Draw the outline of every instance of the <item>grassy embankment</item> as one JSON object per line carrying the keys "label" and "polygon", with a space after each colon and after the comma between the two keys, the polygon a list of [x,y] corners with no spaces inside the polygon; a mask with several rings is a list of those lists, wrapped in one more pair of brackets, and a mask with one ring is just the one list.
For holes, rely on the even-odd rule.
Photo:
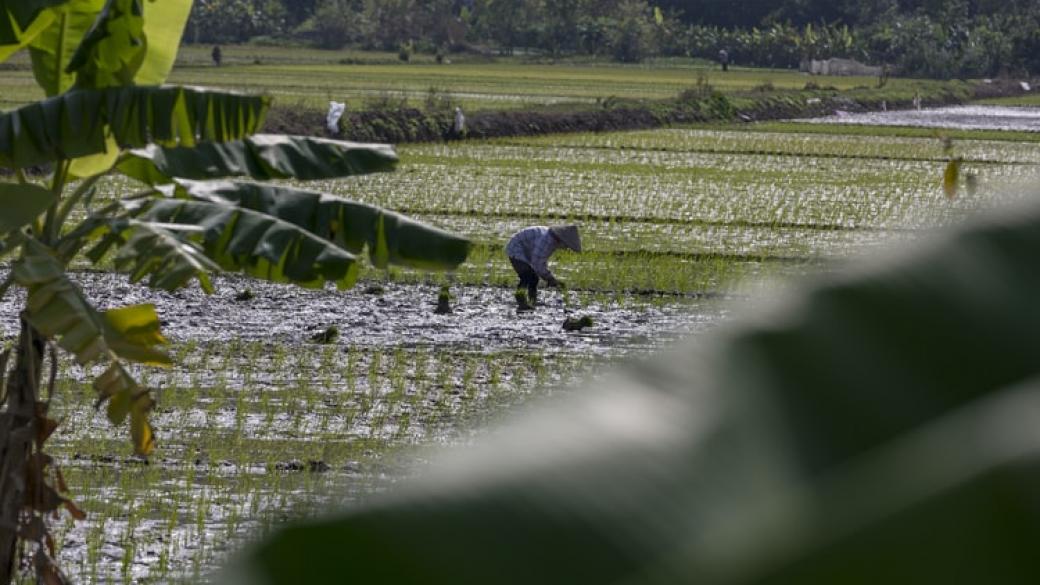
{"label": "grassy embankment", "polygon": [[[469,114],[492,111],[573,112],[619,108],[648,110],[663,121],[673,108],[668,102],[684,91],[696,86],[702,77],[738,109],[764,116],[771,109],[804,110],[808,99],[823,98],[825,108],[831,98],[866,104],[907,103],[917,94],[927,101],[970,98],[970,84],[893,78],[880,90],[875,77],[811,77],[795,71],[734,68],[725,74],[704,61],[671,59],[639,65],[621,65],[590,60],[563,61],[551,63],[505,58],[489,61],[474,57],[453,57],[454,63],[437,64],[428,56],[416,55],[411,63],[400,63],[393,54],[250,46],[225,46],[225,66],[216,69],[209,60],[209,47],[187,46],[182,50],[171,82],[273,94],[278,109],[299,115],[301,111],[323,112],[329,100],[346,101],[351,112],[370,109],[393,109],[403,106],[425,109],[431,89],[442,102],[461,105]],[[28,60],[23,54],[7,64],[0,80],[0,109],[9,109],[42,97],[32,81]],[[820,89],[806,90],[806,83],[816,84]]]}

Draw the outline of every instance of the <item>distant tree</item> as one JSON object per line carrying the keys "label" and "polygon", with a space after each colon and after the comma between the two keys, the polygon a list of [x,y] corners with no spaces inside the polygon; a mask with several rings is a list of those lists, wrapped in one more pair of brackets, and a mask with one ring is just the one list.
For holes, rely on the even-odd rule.
{"label": "distant tree", "polygon": [[328,49],[339,49],[347,44],[360,39],[363,27],[363,18],[354,2],[350,0],[319,0],[318,4],[313,16],[301,26],[301,30],[305,30],[313,34],[315,40],[320,47]]}
{"label": "distant tree", "polygon": [[1014,19],[1016,25],[1013,29],[1018,32],[1011,37],[1012,48],[1012,66],[1016,68],[1035,75],[1040,74],[1040,9],[1032,16],[1020,16]]}
{"label": "distant tree", "polygon": [[495,42],[504,53],[511,54],[516,47],[530,43],[534,17],[538,13],[532,3],[524,0],[477,0],[473,9],[473,33],[480,39]]}
{"label": "distant tree", "polygon": [[544,5],[541,30],[541,45],[556,55],[577,49],[578,31],[579,18],[583,15],[581,0],[557,0],[548,2]]}
{"label": "distant tree", "polygon": [[639,62],[656,52],[656,44],[657,25],[654,20],[653,10],[645,0],[624,0],[619,3],[614,21],[614,26],[608,31],[607,36],[611,55],[615,60],[623,62]]}
{"label": "distant tree", "polygon": [[725,27],[742,27],[747,28],[760,25],[766,17],[776,10],[778,3],[774,0],[742,0],[738,2],[731,0],[657,0],[654,4],[662,9],[679,13],[684,21],[688,23],[713,25]]}
{"label": "distant tree", "polygon": [[244,42],[255,36],[287,32],[284,7],[279,0],[197,0],[193,5],[188,26],[189,35],[193,43],[219,43]]}
{"label": "distant tree", "polygon": [[295,28],[316,14],[320,4],[322,4],[321,0],[280,0],[284,14],[286,19],[286,23],[289,28]]}
{"label": "distant tree", "polygon": [[556,55],[572,53],[602,55],[629,62],[657,53],[713,58],[725,47],[735,61],[750,65],[793,68],[803,57],[848,57],[892,65],[905,74],[938,77],[994,75],[1004,71],[1040,71],[1036,49],[1040,8],[1038,0],[740,0],[620,0],[197,0],[189,27],[189,38],[197,42],[218,43],[241,42],[255,36],[295,32],[323,47],[336,48],[355,42],[368,49],[397,51],[403,46],[430,53],[460,48],[468,43],[488,44],[509,55],[518,47],[540,49]]}
{"label": "distant tree", "polygon": [[417,26],[418,17],[417,0],[364,0],[363,4],[364,30],[363,41],[365,48],[384,50],[396,50],[403,44],[418,36],[420,32]]}

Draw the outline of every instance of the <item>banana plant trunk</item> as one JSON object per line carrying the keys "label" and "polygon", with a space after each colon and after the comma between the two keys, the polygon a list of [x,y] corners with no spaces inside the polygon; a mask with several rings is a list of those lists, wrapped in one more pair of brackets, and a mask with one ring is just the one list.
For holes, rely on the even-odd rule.
{"label": "banana plant trunk", "polygon": [[[44,351],[44,340],[23,318],[18,346],[15,351],[15,363],[6,387],[7,391],[4,410],[0,412],[0,585],[6,585],[12,582],[16,571],[17,547],[20,515],[25,505],[28,463],[35,435],[36,405],[38,401]],[[6,359],[0,358],[0,382],[6,372]]]}

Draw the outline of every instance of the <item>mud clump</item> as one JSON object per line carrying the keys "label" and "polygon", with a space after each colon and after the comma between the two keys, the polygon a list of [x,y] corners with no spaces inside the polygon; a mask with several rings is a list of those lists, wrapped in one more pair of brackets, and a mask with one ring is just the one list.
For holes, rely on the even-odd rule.
{"label": "mud clump", "polygon": [[443,287],[438,294],[437,306],[434,312],[439,315],[449,314],[454,313],[451,304],[451,297],[450,293],[446,287]]}
{"label": "mud clump", "polygon": [[450,304],[450,301],[446,299],[443,300],[439,299],[437,306],[434,312],[439,315],[452,314],[453,310]]}
{"label": "mud clump", "polygon": [[385,294],[386,290],[382,285],[377,284],[373,284],[367,286],[362,292],[367,295],[381,295]]}
{"label": "mud clump", "polygon": [[316,333],[310,336],[309,339],[312,342],[322,344],[327,344],[334,343],[338,338],[340,333],[338,327],[332,325],[323,330]]}
{"label": "mud clump", "polygon": [[564,321],[563,326],[563,330],[568,331],[580,331],[586,328],[594,326],[594,321],[592,317],[588,315],[586,315],[579,317],[567,317]]}
{"label": "mud clump", "polygon": [[276,463],[272,466],[275,471],[286,472],[298,472],[307,471],[311,473],[325,473],[332,469],[328,464],[320,460],[309,460],[305,462],[295,459],[285,462],[280,462]]}
{"label": "mud clump", "polygon": [[235,295],[234,300],[238,302],[247,302],[255,299],[255,295],[252,290],[247,288],[241,291]]}

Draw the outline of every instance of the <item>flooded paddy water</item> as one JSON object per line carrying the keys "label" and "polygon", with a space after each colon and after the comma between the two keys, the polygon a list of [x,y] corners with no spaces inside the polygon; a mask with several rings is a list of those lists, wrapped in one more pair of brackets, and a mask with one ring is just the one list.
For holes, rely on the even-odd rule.
{"label": "flooded paddy water", "polygon": [[1028,132],[1040,132],[1040,107],[1016,106],[967,105],[961,106],[880,112],[852,113],[843,113],[804,121],[827,124],[850,124],[884,126],[900,126],[966,130],[994,130]]}
{"label": "flooded paddy water", "polygon": [[[340,347],[379,348],[438,346],[483,353],[534,348],[541,353],[569,352],[604,355],[633,350],[651,350],[692,329],[717,321],[724,312],[722,300],[687,299],[681,302],[654,302],[627,295],[595,296],[575,291],[564,293],[549,288],[541,293],[539,311],[517,314],[512,288],[465,285],[451,287],[453,313],[444,316],[433,313],[440,285],[385,282],[363,283],[348,291],[302,289],[239,277],[218,277],[213,281],[218,292],[211,296],[194,287],[169,293],[131,284],[123,274],[86,271],[74,274],[74,280],[100,308],[112,308],[128,304],[153,303],[161,317],[164,336],[174,342],[219,343],[260,342],[293,345],[310,343],[316,333],[334,326],[339,332],[332,344]],[[15,332],[21,296],[14,294],[0,302],[0,332]],[[564,332],[560,326],[568,313],[589,314],[595,319],[596,326],[578,334]]]}
{"label": "flooded paddy water", "polygon": [[[304,290],[231,276],[217,278],[217,294],[208,297],[194,287],[171,293],[155,292],[103,269],[76,268],[74,280],[102,309],[139,302],[156,304],[175,364],[171,369],[134,369],[139,381],[156,389],[158,450],[148,462],[132,457],[124,429],[114,430],[94,407],[90,382],[99,371],[63,362],[55,392],[55,413],[64,421],[52,443],[74,498],[90,515],[84,522],[59,521],[63,567],[79,581],[139,583],[201,578],[250,537],[292,517],[368,499],[422,471],[427,447],[474,442],[497,420],[534,401],[549,400],[605,373],[620,360],[638,358],[685,337],[710,337],[723,322],[774,291],[769,284],[837,268],[854,256],[884,253],[891,244],[908,245],[930,229],[961,221],[998,198],[994,185],[1040,179],[1040,156],[1035,143],[958,138],[957,151],[980,177],[981,190],[950,200],[941,191],[945,154],[939,140],[885,134],[848,136],[836,125],[826,133],[756,131],[753,125],[728,129],[683,129],[545,137],[402,147],[398,172],[302,186],[396,209],[470,237],[476,244],[468,262],[449,278],[402,270],[364,270],[360,284],[350,291]],[[528,224],[581,224],[586,253],[558,253],[552,266],[573,291],[546,290],[535,313],[517,315],[511,293],[515,278],[502,250],[511,232]],[[0,301],[0,339],[10,342],[21,298],[14,290]],[[454,313],[434,315],[437,291],[450,283]],[[127,184],[112,180],[99,188],[99,202],[130,192]],[[595,326],[581,331],[563,331],[566,316],[591,315]],[[339,335],[320,343],[331,326]]]}

